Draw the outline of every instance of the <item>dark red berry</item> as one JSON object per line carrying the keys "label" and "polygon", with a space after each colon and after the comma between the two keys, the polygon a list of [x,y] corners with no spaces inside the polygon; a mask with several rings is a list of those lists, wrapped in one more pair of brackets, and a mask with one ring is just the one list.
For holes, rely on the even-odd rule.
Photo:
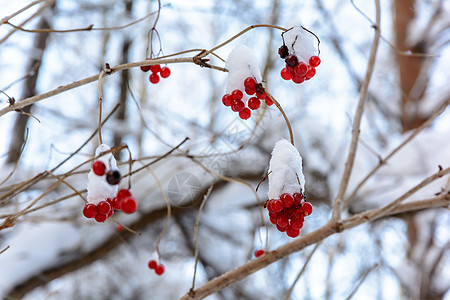
{"label": "dark red berry", "polygon": [[254,95],[256,93],[256,89],[253,89],[245,88],[245,93],[249,95]]}
{"label": "dark red berry", "polygon": [[242,101],[238,100],[239,101],[234,101],[232,105],[231,104],[231,109],[235,112],[239,112],[245,108],[245,104]]}
{"label": "dark red berry", "polygon": [[296,204],[300,204],[303,199],[303,195],[299,193],[294,193],[293,196],[294,200]]}
{"label": "dark red berry", "polygon": [[292,81],[297,84],[299,84],[303,82],[304,82],[306,77],[302,76],[295,75],[292,77]]}
{"label": "dark red berry", "polygon": [[289,73],[293,76],[295,75],[294,68],[291,67],[286,64],[285,67],[288,72]]}
{"label": "dark red berry", "polygon": [[111,170],[107,172],[106,176],[106,180],[109,184],[113,185],[117,185],[120,182],[121,176],[120,172],[117,170]]}
{"label": "dark red berry", "polygon": [[285,80],[289,80],[292,79],[292,74],[285,68],[283,68],[280,73],[281,77]]}
{"label": "dark red berry", "polygon": [[297,229],[291,227],[288,227],[286,231],[286,233],[289,237],[294,238],[299,236],[300,232],[300,231],[301,230]]}
{"label": "dark red berry", "polygon": [[282,201],[285,208],[288,208],[294,205],[294,199],[291,195],[287,193],[283,193],[280,197],[281,202]]}
{"label": "dark red berry", "polygon": [[282,201],[278,199],[273,199],[269,201],[272,201],[271,206],[272,211],[275,212],[281,212],[283,210],[284,206]]}
{"label": "dark red berry", "polygon": [[277,218],[270,218],[270,222],[275,225],[277,224]]}
{"label": "dark red berry", "polygon": [[86,203],[83,209],[83,215],[87,218],[94,218],[97,213],[97,207],[96,205],[91,203]]}
{"label": "dark red berry", "polygon": [[307,216],[311,214],[313,210],[313,208],[311,204],[312,203],[307,202],[303,202],[305,203],[302,203],[301,207],[304,215]]}
{"label": "dark red berry", "polygon": [[106,222],[105,221],[107,218],[108,217],[104,214],[97,213],[95,216],[95,220],[100,223]]}
{"label": "dark red berry", "polygon": [[121,210],[122,208],[122,198],[114,197],[112,203],[112,207],[117,210]]}
{"label": "dark red berry", "polygon": [[149,66],[149,70],[150,69],[152,73],[157,73],[161,71],[161,67],[158,63],[157,65],[153,65]]}
{"label": "dark red berry", "polygon": [[267,97],[266,99],[265,97],[265,101],[266,105],[270,106],[273,105],[273,101],[271,99]]}
{"label": "dark red berry", "polygon": [[155,269],[155,273],[159,276],[163,274],[165,270],[165,268],[163,264],[160,264],[156,266]]}
{"label": "dark red berry", "polygon": [[314,76],[316,73],[316,71],[314,67],[309,66],[308,69],[307,73],[306,73],[305,77],[309,79],[310,78],[314,77]]}
{"label": "dark red berry", "polygon": [[166,78],[170,76],[171,72],[169,68],[170,67],[163,67],[160,72],[160,74],[162,78]]}
{"label": "dark red berry", "polygon": [[122,211],[125,213],[130,214],[134,213],[137,209],[137,203],[133,197],[128,197],[122,200]]}
{"label": "dark red berry", "polygon": [[227,105],[227,107],[232,105],[233,99],[231,95],[229,94],[225,94],[222,98],[222,102],[226,107]]}
{"label": "dark red berry", "polygon": [[315,68],[316,67],[320,65],[321,61],[321,59],[317,56],[312,56],[309,60],[309,64],[313,67]]}
{"label": "dark red berry", "polygon": [[152,73],[149,77],[149,81],[154,84],[156,84],[160,81],[160,77],[155,73]]}
{"label": "dark red berry", "polygon": [[292,68],[296,66],[298,62],[298,58],[294,55],[290,54],[292,55],[288,55],[285,59],[286,64],[290,67]]}
{"label": "dark red berry", "polygon": [[111,205],[106,201],[102,201],[97,204],[98,213],[99,212],[101,214],[108,215],[111,210]]}
{"label": "dark red berry", "polygon": [[251,114],[251,112],[249,108],[243,108],[239,113],[239,117],[244,120],[246,120],[250,118]]}
{"label": "dark red berry", "polygon": [[247,77],[244,81],[244,87],[250,89],[255,89],[256,87],[257,82],[256,81],[253,77]]}
{"label": "dark red berry", "polygon": [[288,217],[283,214],[281,215],[279,215],[277,219],[277,225],[279,225],[281,227],[285,227],[289,225],[289,222]]}
{"label": "dark red berry", "polygon": [[259,99],[255,97],[251,97],[248,101],[248,104],[247,104],[250,109],[255,110],[259,108],[261,103],[260,99]]}
{"label": "dark red berry", "polygon": [[303,226],[303,220],[293,219],[290,222],[290,227],[294,228],[295,229],[301,229]]}
{"label": "dark red berry", "polygon": [[242,99],[243,98],[243,94],[241,90],[235,89],[237,90],[233,90],[231,94],[232,98],[237,101]]}
{"label": "dark red berry", "polygon": [[254,254],[256,256],[254,257],[259,257],[265,254],[265,251],[261,249],[257,249],[259,250],[256,250]]}
{"label": "dark red berry", "polygon": [[101,161],[98,160],[94,162],[92,166],[92,169],[95,175],[99,176],[103,176],[105,173],[106,169],[106,165]]}
{"label": "dark red berry", "polygon": [[296,75],[301,77],[305,76],[308,71],[308,67],[305,63],[301,62],[300,62],[293,68],[294,72]]}
{"label": "dark red berry", "polygon": [[289,51],[287,46],[286,45],[282,45],[278,50],[278,55],[279,53],[280,58],[284,59],[285,58],[289,55]]}
{"label": "dark red berry", "polygon": [[284,232],[288,229],[287,225],[286,227],[282,227],[277,224],[276,225],[277,229],[281,232]]}
{"label": "dark red berry", "polygon": [[140,66],[141,71],[146,72],[148,72],[150,70],[150,66]]}
{"label": "dark red berry", "polygon": [[156,261],[154,260],[150,260],[148,263],[148,267],[151,269],[156,269],[157,265],[158,265]]}
{"label": "dark red berry", "polygon": [[260,99],[262,98],[259,98],[259,96],[265,94],[264,88],[262,84],[263,83],[259,83],[255,86],[256,96]]}

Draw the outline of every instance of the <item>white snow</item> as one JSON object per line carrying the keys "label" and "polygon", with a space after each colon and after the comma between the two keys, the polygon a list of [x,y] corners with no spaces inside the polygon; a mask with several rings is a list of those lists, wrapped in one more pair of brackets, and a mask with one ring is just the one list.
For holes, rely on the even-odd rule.
{"label": "white snow", "polygon": [[315,47],[316,40],[314,36],[309,32],[302,28],[302,24],[300,22],[296,22],[291,24],[288,28],[293,28],[284,34],[285,43],[289,50],[289,53],[296,55],[299,61],[302,61],[308,64],[309,62],[309,58],[314,55],[317,55],[317,51]]}
{"label": "white snow", "polygon": [[[105,175],[101,176],[97,176],[91,169],[88,175],[87,202],[91,203],[96,204],[109,198],[113,198],[116,196],[118,189],[118,185],[110,185],[106,180]],[[98,160],[103,162],[106,166],[106,173],[110,170],[117,170],[117,164],[115,159],[111,152],[99,157]],[[111,149],[108,145],[104,144],[98,146],[95,152],[95,155],[98,156],[103,152],[107,151]]]}
{"label": "white snow", "polygon": [[270,162],[269,172],[271,172],[268,177],[269,179],[268,199],[278,199],[281,194],[286,193],[298,193],[305,190],[305,180],[302,169],[302,158],[296,148],[288,141],[284,139],[282,139],[276,143],[273,149],[272,156]]}
{"label": "white snow", "polygon": [[228,58],[226,63],[226,67],[229,71],[228,74],[228,78],[226,92],[230,93],[234,90],[238,89],[242,91],[245,97],[244,84],[244,80],[248,77],[254,77],[258,83],[262,81],[260,70],[256,59],[253,52],[245,45],[238,45],[233,49]]}

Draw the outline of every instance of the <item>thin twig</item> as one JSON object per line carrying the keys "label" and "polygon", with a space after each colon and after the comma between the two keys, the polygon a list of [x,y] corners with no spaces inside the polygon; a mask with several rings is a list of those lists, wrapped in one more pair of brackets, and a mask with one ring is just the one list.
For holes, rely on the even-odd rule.
{"label": "thin twig", "polygon": [[0,25],[2,25],[6,23],[12,18],[18,15],[28,9],[41,2],[46,1],[44,0],[36,0],[38,1],[34,1],[10,15],[3,18],[2,19],[0,22]]}
{"label": "thin twig", "polygon": [[9,244],[8,246],[7,246],[3,249],[0,251],[0,255],[1,254],[3,253],[10,248]]}
{"label": "thin twig", "polygon": [[284,118],[289,132],[291,144],[294,146],[294,137],[292,128],[289,120],[287,116],[279,103],[268,90],[269,89],[264,88],[264,90],[266,94],[277,107],[280,111]]}
{"label": "thin twig", "polygon": [[101,80],[105,73],[105,70],[102,70],[99,75],[98,80],[98,86],[99,102],[98,107],[99,105],[98,122],[98,133],[99,143],[102,144],[103,144],[101,131],[102,123],[102,102],[103,98]]}
{"label": "thin twig", "polygon": [[359,288],[365,280],[369,274],[379,266],[378,264],[375,264],[365,272],[361,279],[355,287],[350,294],[346,299],[347,300],[349,300],[355,295]]}

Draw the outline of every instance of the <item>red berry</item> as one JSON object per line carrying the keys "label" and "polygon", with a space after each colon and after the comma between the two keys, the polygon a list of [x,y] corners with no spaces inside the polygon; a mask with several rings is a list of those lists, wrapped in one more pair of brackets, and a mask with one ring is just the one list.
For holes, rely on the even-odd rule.
{"label": "red berry", "polygon": [[150,66],[140,66],[141,71],[146,72],[148,72],[150,70]]}
{"label": "red berry", "polygon": [[292,78],[292,81],[297,84],[299,84],[305,81],[305,77],[303,76],[294,75]]}
{"label": "red berry", "polygon": [[227,107],[232,105],[233,101],[233,99],[231,95],[229,94],[225,94],[222,98],[222,102],[226,107],[227,105]]}
{"label": "red berry", "polygon": [[94,162],[92,166],[92,169],[95,175],[99,176],[103,176],[105,173],[106,169],[106,165],[101,161],[98,160]]}
{"label": "red berry", "polygon": [[257,98],[261,100],[264,100],[268,98],[267,94],[265,92],[261,93],[258,93],[257,91],[256,96]]}
{"label": "red berry", "polygon": [[163,274],[165,270],[165,268],[163,264],[160,264],[156,266],[155,269],[155,273],[159,276]]}
{"label": "red berry", "polygon": [[292,68],[297,65],[298,61],[298,58],[294,55],[290,54],[292,55],[288,55],[285,59],[286,64],[290,67]]}
{"label": "red berry", "polygon": [[320,65],[321,61],[321,59],[317,56],[312,56],[309,60],[309,64],[313,67],[315,68],[316,67]]}
{"label": "red berry", "polygon": [[102,214],[107,215],[111,210],[111,205],[106,201],[102,201],[98,203],[97,208],[99,213]]}
{"label": "red berry", "polygon": [[302,203],[301,207],[304,215],[307,216],[311,214],[313,210],[312,204],[308,202],[303,202],[305,203]]}
{"label": "red berry", "polygon": [[106,222],[105,221],[107,218],[108,217],[104,214],[97,213],[95,216],[95,220],[100,223]]}
{"label": "red berry", "polygon": [[288,208],[294,205],[294,199],[291,195],[287,193],[283,193],[280,197],[281,202],[282,201],[285,208]]}
{"label": "red berry", "polygon": [[250,89],[255,89],[256,87],[257,82],[256,81],[253,77],[249,77],[244,80],[244,87]]}
{"label": "red berry", "polygon": [[286,227],[282,227],[277,224],[276,225],[277,229],[281,232],[284,232],[288,229],[287,225]]}
{"label": "red berry", "polygon": [[157,65],[153,65],[149,66],[149,70],[150,69],[152,73],[157,73],[161,71],[161,67],[158,63]]}
{"label": "red berry", "polygon": [[156,84],[160,81],[160,77],[155,73],[152,73],[149,78],[149,81],[154,84]]}
{"label": "red berry", "polygon": [[301,230],[290,227],[288,227],[286,231],[286,233],[289,237],[294,238],[298,236],[299,236],[300,232],[300,231]]}
{"label": "red berry", "polygon": [[316,71],[314,67],[309,66],[308,69],[307,73],[306,73],[305,77],[309,79],[310,78],[314,77],[314,76],[316,73]]}
{"label": "red berry", "polygon": [[271,208],[273,212],[281,212],[283,210],[284,206],[282,201],[278,199],[273,199],[269,201],[272,201]]}
{"label": "red berry", "polygon": [[246,120],[250,118],[251,114],[251,112],[249,108],[243,108],[239,113],[239,117],[244,120]]}
{"label": "red berry", "polygon": [[265,100],[266,105],[270,106],[273,105],[273,101],[269,98],[267,97]]}
{"label": "red berry", "polygon": [[297,208],[294,214],[294,218],[298,220],[302,220],[303,222],[304,214],[304,213],[301,207],[301,206]]}
{"label": "red berry", "polygon": [[108,218],[110,218],[114,213],[114,209],[111,209],[107,215],[105,216]]}
{"label": "red berry", "polygon": [[275,225],[277,224],[277,218],[270,218],[270,222]]}
{"label": "red berry", "polygon": [[121,232],[125,229],[124,228],[122,225],[118,224],[116,227],[116,231]]}
{"label": "red berry", "polygon": [[154,260],[150,260],[148,263],[148,267],[151,269],[156,269],[157,265],[158,265],[156,261]]}
{"label": "red berry", "polygon": [[171,72],[169,68],[170,67],[163,67],[160,72],[160,74],[162,78],[166,78],[170,76]]}
{"label": "red berry", "polygon": [[259,250],[256,250],[254,254],[256,256],[254,257],[259,257],[265,254],[265,251],[261,249],[257,249]]}
{"label": "red berry", "polygon": [[87,218],[94,218],[97,213],[97,207],[96,205],[91,203],[86,203],[83,209],[83,215]]}
{"label": "red berry", "polygon": [[117,210],[121,210],[122,208],[122,199],[117,197],[115,197],[114,199],[113,197],[112,203],[112,207]]}
{"label": "red berry", "polygon": [[305,76],[308,71],[308,67],[305,63],[301,62],[294,67],[294,73],[298,76],[302,77]]}
{"label": "red berry", "polygon": [[116,196],[118,199],[122,199],[122,200],[128,197],[131,197],[132,196],[131,192],[127,189],[122,189],[120,190],[119,190]]}
{"label": "red berry", "polygon": [[284,67],[281,71],[280,76],[281,74],[281,76],[284,80],[288,80],[292,79],[292,74],[285,68]]}
{"label": "red berry", "polygon": [[238,100],[239,101],[234,101],[232,105],[231,104],[231,109],[235,112],[239,112],[245,108],[245,104],[242,101]]}
{"label": "red berry", "polygon": [[231,94],[232,98],[237,101],[242,99],[243,98],[243,94],[241,90],[235,89],[237,90],[233,90]]}
{"label": "red berry", "polygon": [[301,229],[303,226],[303,220],[292,219],[290,223],[290,227],[294,228],[295,229]]}
{"label": "red berry", "polygon": [[278,50],[278,54],[280,55],[280,58],[284,59],[285,57],[289,55],[289,51],[287,46],[286,45],[282,45]]}
{"label": "red berry", "polygon": [[302,194],[298,193],[294,193],[293,196],[294,200],[296,204],[300,204],[303,199],[304,198]]}
{"label": "red berry", "polygon": [[258,98],[254,97],[251,97],[248,101],[248,106],[250,109],[255,110],[259,108],[261,103],[261,102]]}
{"label": "red berry", "polygon": [[106,177],[106,181],[111,185],[116,185],[120,182],[121,178],[121,175],[119,171],[117,170],[111,170],[107,172]]}
{"label": "red berry", "polygon": [[254,95],[256,93],[256,89],[253,89],[245,88],[245,93],[249,95]]}
{"label": "red berry", "polygon": [[122,200],[122,211],[125,213],[130,214],[134,213],[137,209],[137,203],[133,197],[128,197]]}
{"label": "red berry", "polygon": [[286,64],[285,67],[288,73],[290,73],[292,76],[295,75],[294,68],[289,66],[289,65]]}
{"label": "red berry", "polygon": [[282,214],[283,215],[279,215],[277,219],[277,225],[279,225],[281,227],[286,227],[290,224],[289,223],[288,217]]}

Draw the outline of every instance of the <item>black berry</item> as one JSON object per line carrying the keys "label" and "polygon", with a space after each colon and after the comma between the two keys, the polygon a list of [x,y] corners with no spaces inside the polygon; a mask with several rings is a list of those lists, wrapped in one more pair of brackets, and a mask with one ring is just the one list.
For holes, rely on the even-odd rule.
{"label": "black berry", "polygon": [[121,175],[119,171],[117,170],[111,170],[106,173],[106,180],[109,184],[113,185],[117,185],[120,181],[121,179]]}

